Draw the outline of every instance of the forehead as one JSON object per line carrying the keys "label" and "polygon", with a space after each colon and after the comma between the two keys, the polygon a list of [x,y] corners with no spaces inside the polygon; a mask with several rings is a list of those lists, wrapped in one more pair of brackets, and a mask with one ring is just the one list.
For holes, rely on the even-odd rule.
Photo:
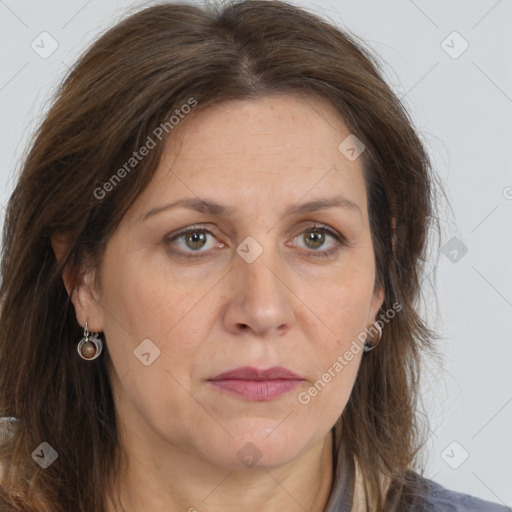
{"label": "forehead", "polygon": [[310,200],[339,192],[358,203],[362,211],[366,209],[366,196],[363,175],[363,157],[351,161],[339,150],[339,145],[350,134],[341,117],[327,99],[293,94],[289,95],[275,95],[254,100],[233,100],[215,104],[201,110],[200,103],[195,112],[175,127],[166,141],[160,164],[154,177],[141,199],[145,206],[161,201],[193,196],[201,198],[214,195],[222,202],[263,200],[271,190],[273,201],[293,202],[302,198]]}
{"label": "forehead", "polygon": [[191,158],[214,158],[220,161],[229,161],[231,156],[242,155],[248,158],[258,158],[279,161],[309,161],[331,163],[338,158],[338,144],[350,133],[340,116],[326,99],[318,97],[308,97],[294,93],[287,95],[282,94],[269,96],[253,100],[237,100],[225,101],[195,112],[172,132],[166,143],[166,153]]}

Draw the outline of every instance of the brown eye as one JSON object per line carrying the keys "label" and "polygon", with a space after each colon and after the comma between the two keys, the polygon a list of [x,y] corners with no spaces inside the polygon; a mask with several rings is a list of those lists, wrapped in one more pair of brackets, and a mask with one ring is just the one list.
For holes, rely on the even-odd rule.
{"label": "brown eye", "polygon": [[326,232],[320,229],[312,228],[308,228],[303,234],[306,245],[311,249],[320,249],[325,242],[326,236]]}
{"label": "brown eye", "polygon": [[196,228],[192,228],[167,238],[165,241],[167,245],[177,247],[176,253],[181,253],[188,256],[194,253],[206,253],[215,246],[216,239],[209,230]]}
{"label": "brown eye", "polygon": [[188,248],[196,250],[202,248],[206,244],[207,238],[205,232],[199,231],[193,231],[183,235],[185,243]]}
{"label": "brown eye", "polygon": [[345,245],[345,237],[336,231],[323,226],[310,226],[299,235],[294,238],[295,244],[302,248],[307,250],[312,256],[319,257],[327,257],[331,256],[343,246]]}

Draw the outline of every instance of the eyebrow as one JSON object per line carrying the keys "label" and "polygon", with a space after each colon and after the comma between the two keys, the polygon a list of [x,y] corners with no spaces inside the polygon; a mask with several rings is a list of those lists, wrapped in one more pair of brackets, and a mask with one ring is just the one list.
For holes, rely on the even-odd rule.
{"label": "eyebrow", "polygon": [[[193,198],[184,198],[179,200],[156,207],[145,213],[142,217],[143,221],[161,212],[181,207],[197,211],[201,213],[227,217],[235,213],[237,209],[219,204],[212,200]],[[354,202],[341,196],[335,196],[333,197],[315,200],[305,203],[296,204],[286,209],[283,216],[305,214],[324,209],[337,207],[346,209],[347,211],[359,214],[362,221],[362,213],[360,207]]]}

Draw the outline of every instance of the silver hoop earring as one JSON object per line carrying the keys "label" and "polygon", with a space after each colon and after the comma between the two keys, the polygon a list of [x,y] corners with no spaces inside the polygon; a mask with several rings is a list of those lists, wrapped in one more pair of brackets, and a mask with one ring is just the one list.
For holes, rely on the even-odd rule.
{"label": "silver hoop earring", "polygon": [[102,353],[103,345],[102,340],[99,338],[97,333],[89,333],[87,321],[85,321],[84,336],[78,344],[77,349],[78,353],[82,359],[89,361],[97,358]]}
{"label": "silver hoop earring", "polygon": [[378,330],[379,332],[379,336],[377,341],[372,344],[365,340],[364,344],[363,345],[363,351],[368,352],[374,349],[378,345],[381,340],[382,336],[382,329],[379,323],[378,322],[374,322],[374,324]]}

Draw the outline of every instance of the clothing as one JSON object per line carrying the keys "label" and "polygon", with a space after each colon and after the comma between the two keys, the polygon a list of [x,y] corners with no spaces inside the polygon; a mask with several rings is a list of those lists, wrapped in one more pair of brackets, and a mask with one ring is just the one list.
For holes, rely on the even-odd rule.
{"label": "clothing", "polygon": [[[512,508],[485,501],[479,498],[449,490],[442,486],[413,472],[411,472],[425,488],[424,494],[413,502],[406,504],[403,496],[397,495],[383,512],[512,512]],[[327,504],[323,512],[352,512],[355,478],[355,465],[353,457],[347,457],[344,447],[334,429],[333,430],[333,483]]]}

